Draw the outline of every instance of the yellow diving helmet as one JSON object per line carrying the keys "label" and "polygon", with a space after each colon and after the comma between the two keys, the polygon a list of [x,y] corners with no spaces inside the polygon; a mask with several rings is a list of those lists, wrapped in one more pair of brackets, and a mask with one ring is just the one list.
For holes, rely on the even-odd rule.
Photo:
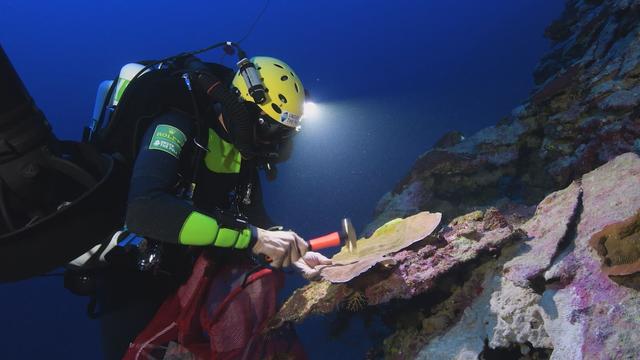
{"label": "yellow diving helmet", "polygon": [[[236,73],[232,82],[233,89],[243,100],[256,103],[261,110],[272,119],[289,128],[295,129],[299,127],[303,113],[305,98],[305,91],[300,80],[291,67],[280,60],[269,57],[257,56],[249,60],[245,59],[241,60],[238,65],[239,69]],[[244,69],[253,65],[260,79],[249,79]],[[256,84],[264,86],[264,93],[257,97],[251,84]]]}

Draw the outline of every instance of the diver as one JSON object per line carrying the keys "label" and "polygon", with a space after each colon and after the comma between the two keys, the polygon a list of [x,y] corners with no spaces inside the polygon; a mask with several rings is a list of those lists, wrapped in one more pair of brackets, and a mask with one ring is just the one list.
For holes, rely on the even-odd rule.
{"label": "diver", "polygon": [[[102,249],[106,259],[113,264],[130,262],[129,246],[122,247],[122,240],[130,238],[132,233],[148,242],[145,250],[161,248],[145,255],[147,266],[162,259],[151,271],[124,274],[116,269],[102,285],[101,305],[109,309],[103,317],[107,356],[121,356],[123,350],[148,321],[162,301],[189,276],[194,258],[204,249],[215,265],[252,261],[278,269],[292,266],[301,271],[305,277],[312,277],[317,271],[314,267],[332,262],[319,253],[309,252],[307,243],[295,232],[274,228],[264,209],[258,172],[261,167],[272,172],[276,163],[286,160],[292,150],[292,139],[299,130],[305,96],[304,88],[294,71],[282,61],[268,57],[255,57],[249,60],[241,53],[237,72],[217,64],[205,64],[193,55],[180,56],[172,66],[181,69],[183,81],[192,101],[179,104],[174,93],[172,99],[146,120],[133,166],[126,213],[126,231],[121,233]],[[140,83],[135,91],[130,84],[125,91],[149,92]],[[152,99],[162,101],[168,95],[162,94]],[[131,269],[126,264],[118,269]]]}
{"label": "diver", "polygon": [[[259,171],[264,169],[269,179],[275,178],[277,163],[287,160],[292,150],[292,140],[300,128],[306,91],[295,73],[285,62],[269,57],[248,58],[238,45],[227,41],[199,51],[181,54],[165,59],[134,64],[134,75],[111,82],[100,106],[99,115],[84,134],[82,142],[62,142],[54,137],[45,118],[35,106],[3,51],[0,57],[3,75],[10,81],[4,82],[0,122],[4,130],[0,150],[0,212],[2,218],[2,281],[12,281],[36,275],[68,263],[71,270],[64,284],[75,293],[87,295],[95,290],[98,294],[90,306],[102,314],[106,358],[120,358],[127,346],[152,317],[164,299],[188,279],[197,258],[205,256],[218,266],[249,263],[276,269],[294,267],[310,278],[317,273],[316,266],[331,263],[326,257],[308,250],[308,244],[293,231],[275,227],[263,207]],[[200,61],[195,54],[220,46],[238,51],[238,70]],[[43,249],[36,258],[32,249]]]}

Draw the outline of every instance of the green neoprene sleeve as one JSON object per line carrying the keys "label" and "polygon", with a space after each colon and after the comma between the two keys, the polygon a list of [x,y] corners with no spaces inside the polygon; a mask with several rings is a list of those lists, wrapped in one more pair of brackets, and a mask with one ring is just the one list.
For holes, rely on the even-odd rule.
{"label": "green neoprene sleeve", "polygon": [[221,227],[216,219],[207,215],[194,211],[188,216],[183,225],[179,235],[179,242],[184,245],[205,246],[213,246],[225,248],[246,249],[250,244],[252,235],[251,230],[247,228],[241,230],[237,229]]}

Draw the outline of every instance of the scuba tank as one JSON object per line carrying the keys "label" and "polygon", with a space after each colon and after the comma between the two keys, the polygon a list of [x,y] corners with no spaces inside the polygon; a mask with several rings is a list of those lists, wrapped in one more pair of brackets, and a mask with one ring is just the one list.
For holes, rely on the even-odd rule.
{"label": "scuba tank", "polygon": [[124,91],[129,84],[139,73],[144,74],[150,70],[145,70],[143,73],[144,65],[135,63],[130,63],[123,66],[119,74],[118,80],[116,84],[115,93],[111,102],[112,106],[117,106],[121,98]]}
{"label": "scuba tank", "polygon": [[107,96],[113,83],[113,80],[105,80],[100,83],[98,87],[91,120],[89,126],[85,127],[85,131],[83,134],[83,140],[88,141],[90,137],[96,130],[104,109]]}
{"label": "scuba tank", "polygon": [[[110,123],[111,117],[130,82],[144,69],[144,65],[136,63],[129,63],[122,67],[116,80],[106,80],[101,82],[98,87],[93,112],[92,118],[89,125],[85,129],[82,141],[89,142],[95,141],[94,137],[105,125]],[[146,74],[149,70],[144,71]]]}

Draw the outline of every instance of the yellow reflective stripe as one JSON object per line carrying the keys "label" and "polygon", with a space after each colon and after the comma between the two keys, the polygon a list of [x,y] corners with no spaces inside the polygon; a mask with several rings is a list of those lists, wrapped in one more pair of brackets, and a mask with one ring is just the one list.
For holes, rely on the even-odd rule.
{"label": "yellow reflective stripe", "polygon": [[216,134],[214,130],[209,129],[208,147],[209,151],[206,155],[204,160],[206,165],[209,170],[216,173],[235,174],[240,173],[241,161],[241,154],[233,145],[225,141]]}

